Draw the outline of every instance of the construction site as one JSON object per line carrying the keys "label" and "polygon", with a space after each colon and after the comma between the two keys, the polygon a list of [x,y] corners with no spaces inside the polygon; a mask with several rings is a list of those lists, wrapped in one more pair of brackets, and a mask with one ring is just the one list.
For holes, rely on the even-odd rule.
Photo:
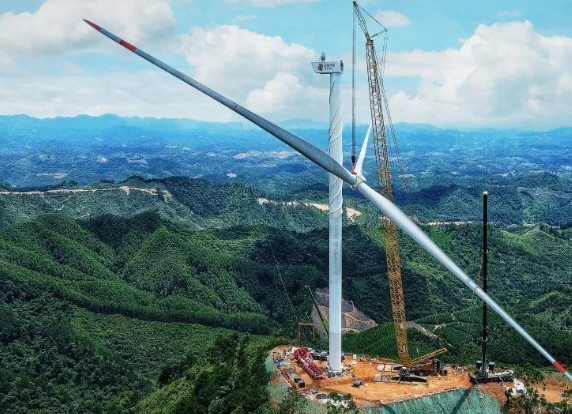
{"label": "construction site", "polygon": [[[494,380],[476,384],[470,379],[476,368],[450,364],[444,365],[445,372],[439,375],[419,376],[418,381],[409,381],[398,374],[403,371],[403,365],[387,358],[358,355],[350,355],[343,361],[343,372],[339,375],[328,376],[328,362],[314,358],[321,358],[306,348],[286,346],[278,346],[271,351],[267,359],[267,369],[271,377],[269,386],[270,394],[276,402],[281,401],[290,389],[295,390],[305,396],[317,413],[326,406],[332,393],[340,395],[350,394],[359,410],[388,407],[406,407],[415,400],[424,407],[419,411],[408,409],[408,413],[424,413],[428,406],[437,399],[441,405],[448,401],[458,407],[456,412],[443,407],[443,412],[475,413],[498,412],[511,393],[515,396],[525,396],[527,391],[522,384],[509,378],[505,381]],[[563,400],[562,394],[568,387],[567,380],[555,376],[548,376],[544,384],[536,387],[536,391],[545,397],[548,402],[555,403]],[[311,358],[303,358],[301,355],[307,354]],[[492,380],[495,372],[490,372]]]}
{"label": "construction site", "polygon": [[[342,180],[330,173],[329,192],[329,290],[325,304],[322,292],[310,293],[314,305],[312,322],[298,323],[298,342],[302,343],[302,329],[311,328],[314,340],[317,328],[329,341],[329,350],[319,352],[307,347],[277,347],[270,352],[267,367],[272,376],[271,388],[282,385],[302,393],[317,407],[332,404],[344,404],[330,398],[335,395],[350,395],[359,409],[394,406],[415,400],[424,401],[422,412],[428,412],[427,399],[449,399],[452,406],[440,401],[441,412],[499,412],[501,406],[509,397],[527,397],[528,391],[524,384],[516,378],[512,370],[498,370],[487,355],[488,333],[488,305],[484,301],[482,307],[481,358],[471,367],[444,363],[441,358],[449,351],[445,348],[437,349],[417,358],[412,358],[409,351],[408,328],[412,325],[407,321],[399,249],[399,232],[395,222],[382,216],[380,224],[383,230],[392,315],[398,359],[394,360],[382,355],[343,355],[341,341],[349,318],[359,327],[367,330],[370,321],[352,305],[353,311],[347,312],[348,304],[342,299],[341,250]],[[383,81],[387,43],[387,29],[354,0],[352,99],[352,138],[351,173],[364,181],[363,164],[372,132],[376,160],[378,193],[390,202],[394,201],[391,164],[395,164],[402,175],[404,170],[400,157]],[[320,60],[311,64],[317,74],[330,74],[330,125],[329,148],[331,157],[342,165],[340,79],[343,72],[343,61],[329,61],[323,53]],[[357,36],[358,27],[365,37],[365,49],[371,119],[370,125],[358,156],[355,132],[355,83]],[[472,289],[487,293],[488,259],[488,191],[483,193],[482,258],[478,284]],[[553,386],[554,390],[547,393],[557,402],[561,399],[563,387]],[[368,25],[368,19],[376,25],[377,31],[372,34]],[[382,49],[378,56],[375,39],[381,39]],[[278,402],[285,394],[274,392],[274,397]],[[472,399],[478,400],[480,404],[473,404]]]}
{"label": "construction site", "polygon": [[[328,349],[316,351],[304,346],[280,346],[269,352],[266,369],[271,375],[270,394],[274,401],[281,401],[289,388],[298,391],[315,404],[315,413],[331,401],[331,394],[350,394],[359,408],[370,410],[377,407],[381,410],[366,412],[449,413],[497,413],[507,397],[525,397],[528,391],[511,370],[500,370],[488,357],[488,311],[492,310],[572,382],[572,375],[496,302],[488,294],[488,192],[483,192],[482,260],[477,283],[460,269],[414,222],[395,205],[391,167],[394,163],[400,175],[404,175],[383,80],[387,43],[387,29],[354,0],[353,5],[354,31],[353,69],[351,171],[343,168],[342,133],[343,128],[341,80],[345,64],[340,60],[327,60],[325,53],[312,66],[316,74],[329,75],[330,95],[329,103],[330,115],[328,154],[186,76],[89,21],[94,28],[131,51],[253,122],[329,172],[329,249],[327,306],[320,307],[311,291],[314,309],[320,321],[298,322],[298,341],[302,342],[301,329],[311,329],[314,337],[317,329],[323,329],[328,341]],[[343,182],[360,193],[381,211],[380,224],[382,228],[397,359],[391,359],[386,355],[343,355],[342,338],[343,303],[342,294],[342,250]],[[400,230],[414,239],[420,246],[454,275],[482,302],[482,326],[479,345],[481,349],[480,358],[469,367],[442,360],[449,350],[445,348],[435,349],[425,355],[413,358],[409,350],[408,329],[399,246]],[[355,85],[357,34],[360,29],[365,39],[365,56],[370,114],[370,125],[358,155],[355,131]],[[363,169],[370,136],[375,150],[377,191],[367,185]],[[547,392],[556,401],[567,383],[563,380],[551,384],[553,391]],[[356,311],[355,319],[363,322],[364,330],[369,325]],[[376,26],[375,32],[370,30],[368,20]]]}
{"label": "construction site", "polygon": [[343,369],[343,374],[328,377],[327,361],[305,359],[299,355],[307,352],[305,348],[277,347],[270,352],[275,372],[274,381],[282,381],[289,386],[302,392],[311,400],[318,402],[325,400],[330,393],[351,394],[355,402],[360,408],[373,407],[401,402],[411,399],[425,397],[448,391],[469,389],[472,385],[465,369],[457,368],[444,375],[417,378],[417,382],[413,382],[402,379],[399,373],[404,366],[387,358],[364,356],[352,355],[344,360]]}
{"label": "construction site", "polygon": [[[304,347],[297,348],[279,347],[271,351],[274,381],[283,381],[293,389],[303,390],[307,398],[318,403],[327,403],[330,394],[350,394],[359,408],[377,407],[453,391],[468,390],[476,383],[498,382],[506,389],[505,383],[513,382],[513,372],[494,372],[494,364],[488,365],[486,351],[486,304],[483,308],[483,354],[478,373],[470,377],[464,367],[445,365],[440,357],[448,352],[445,347],[415,359],[411,358],[407,334],[408,325],[406,317],[404,291],[403,292],[397,225],[383,216],[380,223],[383,228],[387,268],[398,361],[381,356],[353,355],[345,358],[342,354],[342,325],[341,246],[342,180],[330,174],[329,222],[330,226],[329,291],[326,318],[311,291],[314,309],[329,340],[329,351],[319,353]],[[379,194],[393,202],[393,189],[390,162],[390,144],[399,169],[403,171],[383,82],[383,78],[387,41],[387,29],[355,1],[353,7],[354,24],[353,83],[355,89],[356,42],[358,26],[365,37],[366,69],[368,77],[371,123],[358,156],[355,133],[355,114],[352,132],[352,173],[363,180],[363,164],[370,136],[373,132]],[[330,74],[330,154],[340,165],[343,161],[341,141],[341,113],[340,81],[344,63],[335,61],[328,62],[323,54],[319,61],[312,64],[316,74]],[[483,219],[483,257],[482,272],[484,276],[483,289],[486,293],[487,259],[486,255],[487,197],[485,192]],[[298,338],[301,343],[300,329],[311,327],[315,337],[315,323],[298,323]],[[367,16],[380,28],[376,33],[370,33]],[[382,54],[378,56],[375,43],[376,36],[382,40]],[[352,107],[354,113],[356,97],[354,89]]]}

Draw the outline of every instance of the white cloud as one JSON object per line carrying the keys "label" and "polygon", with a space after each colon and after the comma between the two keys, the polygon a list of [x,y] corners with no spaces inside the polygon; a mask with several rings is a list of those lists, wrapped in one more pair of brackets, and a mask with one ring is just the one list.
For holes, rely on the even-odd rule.
{"label": "white cloud", "polygon": [[271,115],[275,118],[283,120],[288,119],[325,119],[328,115],[328,93],[327,84],[323,87],[302,84],[299,79],[295,75],[283,72],[279,72],[261,88],[252,90],[248,95],[246,102],[246,106],[255,112],[267,115]]}
{"label": "white cloud", "polygon": [[[391,91],[390,104],[394,122],[425,122],[443,126],[513,126],[547,128],[570,124],[572,117],[572,38],[561,36],[545,36],[537,32],[530,22],[513,22],[504,24],[480,25],[469,38],[462,40],[459,47],[438,51],[416,51],[389,53],[386,66],[387,86]],[[193,76],[207,85],[269,118],[278,121],[294,118],[327,120],[328,78],[313,73],[309,63],[320,54],[302,45],[285,42],[282,38],[267,36],[230,25],[195,29],[180,38],[179,50],[191,65]],[[37,75],[34,71],[6,73],[0,77],[0,114],[24,113],[42,117],[62,115],[116,113],[121,115],[167,117],[184,117],[213,121],[226,121],[237,118],[235,114],[158,70],[140,72],[95,74],[86,68],[63,61],[60,76]],[[368,112],[367,91],[359,84],[358,120],[366,122]],[[404,90],[395,89],[401,77],[419,78],[419,84]],[[350,113],[349,75],[346,75],[344,97],[346,120]]]}
{"label": "white cloud", "polygon": [[[274,91],[282,91],[282,85],[297,85],[303,88],[321,80],[311,69],[310,62],[318,58],[319,54],[310,49],[298,44],[287,44],[282,38],[267,36],[230,25],[207,28],[194,28],[189,35],[182,37],[180,51],[186,56],[189,63],[195,70],[195,77],[200,81],[215,88],[222,93],[240,102],[245,102],[252,91],[266,89],[266,97],[269,88]],[[270,108],[264,108],[266,113],[272,113]]]}
{"label": "white cloud", "polygon": [[101,36],[96,36],[91,28],[83,22],[81,18],[87,18],[113,31],[119,32],[127,39],[134,42],[141,40],[155,40],[173,36],[175,29],[175,20],[170,6],[166,0],[45,0],[35,12],[5,13],[0,16],[0,62],[7,63],[24,58],[33,58],[59,55],[73,50],[90,48],[103,40]]}
{"label": "white cloud", "polygon": [[112,113],[125,116],[175,117],[200,119],[210,121],[227,121],[235,119],[233,113],[190,87],[184,87],[180,81],[158,70],[152,70],[141,72],[116,72],[94,76],[87,74],[83,75],[69,74],[58,76],[0,76],[0,114],[27,114],[38,117],[73,116],[80,114],[97,115]]}
{"label": "white cloud", "polygon": [[244,2],[249,3],[255,6],[262,7],[274,7],[288,4],[299,3],[312,3],[322,1],[320,0],[225,0],[226,2],[231,3]]}
{"label": "white cloud", "polygon": [[436,123],[442,125],[549,127],[569,124],[572,116],[572,38],[560,36],[544,36],[537,32],[531,22],[514,22],[502,24],[479,25],[472,36],[464,40],[460,48],[436,52],[415,51],[388,54],[386,74],[390,76],[416,76],[421,80],[416,92],[399,92],[392,97],[390,102],[395,118],[401,121]]}
{"label": "white cloud", "polygon": [[296,76],[290,73],[284,72],[279,72],[261,88],[252,90],[247,96],[246,105],[255,112],[265,112],[270,108],[277,111],[283,112],[288,111],[298,103],[304,92],[304,87]]}
{"label": "white cloud", "polygon": [[[186,57],[193,70],[193,77],[232,99],[244,104],[277,121],[298,117],[325,120],[328,115],[327,103],[328,77],[314,74],[310,62],[318,58],[318,53],[301,45],[287,43],[279,37],[272,37],[242,29],[236,26],[214,26],[207,28],[194,28],[190,34],[181,37],[179,49]],[[0,113],[7,114],[24,113],[41,117],[48,117],[62,115],[69,116],[84,113],[92,115],[111,113],[127,116],[184,117],[212,121],[225,121],[236,119],[235,114],[159,70],[131,73],[108,73],[96,76],[82,71],[80,67],[62,64],[66,74],[59,76],[39,76],[33,73],[12,75],[0,77]]]}
{"label": "white cloud", "polygon": [[387,28],[391,28],[402,27],[410,25],[411,23],[410,19],[405,15],[397,11],[391,10],[386,10],[384,11],[380,11],[375,14],[374,17]]}

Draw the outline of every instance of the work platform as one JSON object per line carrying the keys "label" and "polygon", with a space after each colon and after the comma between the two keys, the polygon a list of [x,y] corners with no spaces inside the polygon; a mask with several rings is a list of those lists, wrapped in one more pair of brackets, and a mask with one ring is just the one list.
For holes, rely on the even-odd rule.
{"label": "work platform", "polygon": [[[400,382],[396,380],[401,365],[387,358],[377,358],[357,355],[354,361],[354,355],[348,355],[343,362],[344,372],[341,376],[327,377],[327,361],[314,360],[314,364],[325,373],[324,379],[314,380],[296,360],[292,347],[281,346],[272,350],[270,355],[275,373],[274,377],[276,381],[281,381],[302,393],[310,400],[323,404],[329,393],[351,394],[357,406],[361,408],[382,406],[418,398],[422,398],[441,393],[456,390],[467,390],[473,387],[466,371],[462,368],[455,370],[449,368],[447,376],[435,376],[427,377],[427,383]],[[355,387],[356,381],[364,384]]]}

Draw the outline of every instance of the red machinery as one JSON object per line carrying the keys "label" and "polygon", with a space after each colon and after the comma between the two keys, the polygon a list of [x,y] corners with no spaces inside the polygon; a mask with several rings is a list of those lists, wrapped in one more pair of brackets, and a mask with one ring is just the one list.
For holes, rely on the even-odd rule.
{"label": "red machinery", "polygon": [[304,369],[313,380],[324,379],[324,373],[319,367],[315,365],[312,357],[308,349],[309,348],[297,348],[294,353],[294,355],[297,361]]}

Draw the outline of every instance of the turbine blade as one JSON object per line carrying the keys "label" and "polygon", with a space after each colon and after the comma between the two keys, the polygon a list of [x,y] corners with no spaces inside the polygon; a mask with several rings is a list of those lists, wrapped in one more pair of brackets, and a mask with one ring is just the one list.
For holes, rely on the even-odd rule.
{"label": "turbine blade", "polygon": [[372,128],[372,124],[370,123],[361,148],[360,153],[357,160],[355,170],[354,170],[357,175],[359,175],[363,176],[363,163],[366,155],[368,143]]}
{"label": "turbine blade", "polygon": [[100,31],[101,27],[96,24],[86,19],[84,19],[82,20],[93,28],[98,31]]}
{"label": "turbine blade", "polygon": [[325,170],[342,179],[375,205],[379,211],[392,221],[420,245],[472,291],[476,295],[487,304],[528,342],[534,347],[552,364],[572,382],[572,375],[517,322],[485,292],[462,270],[406,215],[397,206],[367,185],[362,178],[353,174],[323,151],[299,137],[281,128],[177,70],[146,53],[101,27],[86,21],[91,26],[107,37],[123,46],[127,49],[213,99],[247,119],[283,142]]}

